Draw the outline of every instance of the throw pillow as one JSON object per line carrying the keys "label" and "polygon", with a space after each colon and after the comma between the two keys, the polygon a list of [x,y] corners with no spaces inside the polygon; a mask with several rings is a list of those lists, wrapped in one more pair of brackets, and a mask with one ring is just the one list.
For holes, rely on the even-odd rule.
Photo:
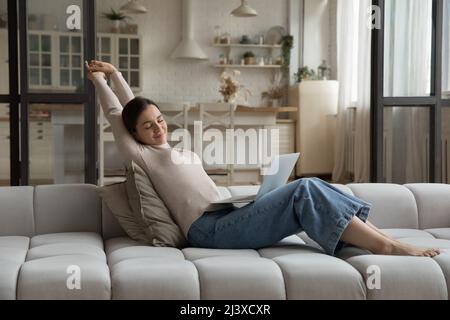
{"label": "throw pillow", "polygon": [[173,220],[169,211],[155,190],[153,185],[150,179],[144,170],[133,161],[127,167],[127,174],[126,187],[130,206],[137,220],[144,228],[147,238],[153,246],[164,246],[182,248],[187,245],[187,241],[178,225]]}
{"label": "throw pillow", "polygon": [[134,240],[148,244],[149,242],[143,226],[137,222],[135,217],[129,204],[125,182],[124,182],[114,184],[101,187],[98,188],[99,194],[118,221],[121,226],[129,237]]}

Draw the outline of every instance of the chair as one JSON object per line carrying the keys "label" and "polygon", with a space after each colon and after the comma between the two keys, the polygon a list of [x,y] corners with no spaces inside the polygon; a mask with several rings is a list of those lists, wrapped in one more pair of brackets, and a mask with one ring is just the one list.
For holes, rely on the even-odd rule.
{"label": "chair", "polygon": [[98,114],[99,136],[99,141],[98,152],[99,160],[98,183],[99,186],[123,181],[125,172],[123,166],[123,159],[115,144],[115,140],[112,133],[111,126],[99,105],[98,106]]}
{"label": "chair", "polygon": [[[205,129],[212,127],[217,128],[230,129],[234,130],[236,105],[231,103],[198,103],[199,113],[199,119],[201,123],[201,133],[199,137],[203,138],[203,133]],[[234,173],[234,142],[226,139],[226,155],[227,165],[212,165],[204,164],[205,170],[210,176],[226,176],[227,180],[227,185],[232,185]]]}

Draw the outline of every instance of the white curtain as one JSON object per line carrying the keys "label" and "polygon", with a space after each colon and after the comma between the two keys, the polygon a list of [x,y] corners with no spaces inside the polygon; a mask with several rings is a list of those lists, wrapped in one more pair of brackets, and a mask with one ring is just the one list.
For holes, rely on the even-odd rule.
{"label": "white curtain", "polygon": [[[384,92],[385,96],[401,97],[406,96],[430,96],[431,72],[432,0],[387,0],[386,4],[385,39],[385,83]],[[425,182],[429,181],[429,109],[424,107],[406,108],[385,108],[386,162],[386,182],[399,183]]]}
{"label": "white curtain", "polygon": [[337,17],[337,43],[338,79],[340,88],[339,95],[336,138],[335,143],[335,166],[333,172],[333,181],[344,183],[349,181],[349,173],[347,169],[347,156],[351,141],[347,139],[348,129],[348,108],[352,106],[356,107],[354,158],[354,182],[369,182],[370,176],[370,63],[371,41],[371,30],[368,26],[371,0],[338,0]]}

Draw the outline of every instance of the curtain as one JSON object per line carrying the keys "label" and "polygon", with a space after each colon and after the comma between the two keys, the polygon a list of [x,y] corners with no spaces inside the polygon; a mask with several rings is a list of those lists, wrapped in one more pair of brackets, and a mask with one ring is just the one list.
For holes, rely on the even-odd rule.
{"label": "curtain", "polygon": [[[432,0],[386,0],[385,39],[385,83],[384,92],[385,96],[430,96],[431,72]],[[429,167],[429,109],[424,107],[406,108],[385,108],[386,160],[386,182],[399,183],[425,182],[429,181],[428,171]]]}
{"label": "curtain", "polygon": [[350,177],[347,168],[347,155],[353,141],[347,139],[348,131],[348,107],[356,106],[354,153],[354,182],[369,182],[370,176],[370,63],[371,41],[371,30],[368,26],[371,0],[338,0],[337,15],[337,51],[339,91],[338,110],[335,143],[335,164],[332,177],[333,181],[343,183],[349,182]]}

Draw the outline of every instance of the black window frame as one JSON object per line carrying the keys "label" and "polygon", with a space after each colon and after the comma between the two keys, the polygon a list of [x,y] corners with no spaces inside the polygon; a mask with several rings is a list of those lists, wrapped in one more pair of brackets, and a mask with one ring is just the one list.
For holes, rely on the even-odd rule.
{"label": "black window frame", "polygon": [[372,29],[371,68],[371,168],[370,181],[373,183],[381,183],[385,182],[383,176],[383,161],[384,157],[383,146],[383,124],[384,107],[426,107],[430,108],[430,152],[429,156],[430,162],[430,170],[429,175],[430,179],[429,183],[441,183],[442,179],[442,149],[441,145],[442,127],[442,107],[450,107],[450,99],[442,99],[442,63],[443,49],[442,45],[443,39],[443,8],[444,0],[432,0],[432,10],[431,87],[430,97],[384,97],[384,52],[385,10],[385,0],[372,0],[372,5],[380,7],[380,21],[381,29]]}
{"label": "black window frame", "polygon": [[[95,103],[95,89],[88,79],[84,77],[85,92],[77,93],[35,93],[29,92],[28,84],[27,51],[27,0],[7,0],[8,27],[9,81],[9,94],[0,96],[0,103],[10,103],[10,184],[14,186],[19,185],[29,185],[29,132],[28,113],[30,104],[37,103],[55,104],[59,103],[82,104],[84,108],[84,161],[85,183],[97,184],[97,115]],[[82,14],[84,49],[84,58],[88,60],[95,59],[96,55],[96,1],[88,0],[82,0],[83,7]]]}

